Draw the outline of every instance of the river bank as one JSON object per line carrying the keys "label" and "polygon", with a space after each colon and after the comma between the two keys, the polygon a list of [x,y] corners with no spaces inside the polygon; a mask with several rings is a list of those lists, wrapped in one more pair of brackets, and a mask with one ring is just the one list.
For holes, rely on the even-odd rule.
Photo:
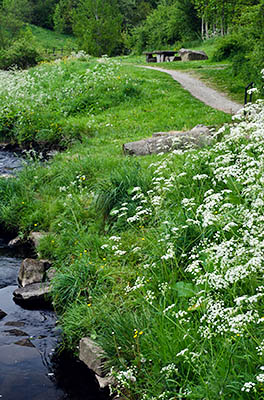
{"label": "river bank", "polygon": [[[62,399],[81,400],[87,399],[92,400],[106,400],[108,396],[107,391],[100,390],[93,373],[89,371],[85,365],[72,355],[59,351],[62,339],[60,329],[56,326],[57,318],[56,313],[49,308],[32,303],[14,302],[13,293],[18,287],[18,277],[22,261],[22,256],[34,255],[34,249],[31,245],[12,248],[7,244],[10,238],[10,234],[4,236],[5,240],[0,238],[0,363],[0,397],[6,400],[26,400],[30,399],[43,400],[48,398],[54,400]],[[0,173],[3,179],[16,179],[15,175],[22,167],[21,160],[13,153],[9,151],[0,151]]]}
{"label": "river bank", "polygon": [[[262,207],[263,133],[263,103],[240,115],[236,123],[229,126],[230,116],[202,104],[168,76],[158,71],[148,71],[102,59],[93,62],[71,60],[41,67],[37,71],[44,81],[49,76],[49,90],[54,88],[51,77],[57,76],[62,88],[67,83],[67,96],[61,93],[56,104],[54,97],[49,99],[49,110],[57,110],[56,118],[66,118],[65,124],[74,123],[82,138],[44,164],[34,161],[18,173],[18,179],[0,179],[0,220],[6,229],[16,230],[20,237],[27,238],[32,230],[44,233],[37,249],[40,258],[51,260],[57,272],[53,280],[53,302],[63,334],[63,345],[74,354],[78,354],[79,340],[84,337],[92,339],[104,350],[107,370],[114,378],[116,391],[129,399],[172,399],[229,398],[246,399],[245,384],[253,381],[256,391],[261,389],[257,379],[262,364],[260,350],[262,343],[261,316],[264,309],[260,301],[262,294]],[[149,137],[158,132],[190,130],[199,123],[221,131],[205,148],[174,149],[171,153],[141,157],[126,157],[122,151],[122,144]],[[49,98],[30,85],[39,109],[32,102],[32,114],[19,131],[21,139],[33,123],[37,131],[38,117],[45,109],[42,103]],[[22,99],[15,98],[22,108]],[[69,74],[74,74],[73,81],[69,80]]]}

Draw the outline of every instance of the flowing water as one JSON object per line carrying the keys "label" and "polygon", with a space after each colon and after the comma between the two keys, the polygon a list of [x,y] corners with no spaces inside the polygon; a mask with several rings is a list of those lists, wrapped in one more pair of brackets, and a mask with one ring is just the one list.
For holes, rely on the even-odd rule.
{"label": "flowing water", "polygon": [[0,149],[0,176],[10,175],[14,175],[17,170],[21,169],[22,165],[21,161],[16,155],[11,152],[7,151],[1,151]]}
{"label": "flowing water", "polygon": [[[13,301],[13,292],[17,287],[17,278],[22,259],[10,250],[3,239],[0,239],[0,398],[5,400],[105,400],[109,397],[106,392],[100,391],[92,373],[78,360],[74,360],[72,356],[65,354],[58,356],[55,351],[60,340],[60,331],[56,326],[56,316],[53,311],[45,309],[26,309]],[[0,175],[11,175],[21,167],[21,163],[12,153],[0,152]]]}

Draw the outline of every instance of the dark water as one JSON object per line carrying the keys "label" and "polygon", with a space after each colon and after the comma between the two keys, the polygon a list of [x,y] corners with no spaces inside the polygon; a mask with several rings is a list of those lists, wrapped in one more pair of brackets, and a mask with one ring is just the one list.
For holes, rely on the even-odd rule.
{"label": "dark water", "polygon": [[16,281],[21,259],[1,253],[5,250],[2,245],[0,252],[0,309],[7,314],[4,318],[0,319],[0,398],[4,400],[60,400],[64,399],[81,400],[104,400],[108,398],[106,392],[100,391],[92,373],[79,361],[73,359],[70,355],[64,354],[59,356],[54,353],[60,340],[60,331],[56,326],[56,316],[53,311],[40,309],[34,310],[24,309],[13,301],[13,292],[17,287]]}
{"label": "dark water", "polygon": [[[109,398],[108,393],[100,391],[93,375],[82,362],[65,353],[57,355],[56,350],[60,341],[60,331],[56,326],[56,316],[53,311],[41,309],[28,310],[15,303],[13,299],[13,292],[17,287],[17,278],[22,259],[15,255],[7,246],[4,240],[0,238],[0,310],[4,311],[7,315],[0,319],[0,399],[7,400],[105,400]],[[9,155],[0,151],[0,175],[13,173],[22,164],[11,154]]]}

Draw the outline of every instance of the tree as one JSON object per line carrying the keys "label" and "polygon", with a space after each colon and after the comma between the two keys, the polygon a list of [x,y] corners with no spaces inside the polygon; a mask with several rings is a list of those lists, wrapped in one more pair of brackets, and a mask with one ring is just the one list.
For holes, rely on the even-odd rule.
{"label": "tree", "polygon": [[214,32],[212,33],[220,32],[222,36],[228,33],[230,25],[231,27],[234,20],[237,16],[242,14],[245,7],[255,5],[259,3],[259,0],[192,0],[193,4],[194,4],[199,16],[201,17],[201,34],[202,38],[208,38],[210,31]]}
{"label": "tree", "polygon": [[127,41],[129,48],[140,54],[145,49],[153,50],[155,48],[162,48],[165,46],[172,45],[180,41],[196,38],[199,27],[199,19],[192,3],[190,0],[162,0],[156,9],[151,12],[140,26],[133,29],[130,37]]}
{"label": "tree", "polygon": [[129,30],[134,27],[138,25],[150,14],[153,9],[153,6],[150,1],[140,0],[119,0],[118,4],[121,15],[122,13],[123,19],[123,27],[127,30]]}
{"label": "tree", "polygon": [[116,0],[82,0],[73,14],[73,32],[79,40],[80,47],[91,55],[98,56],[105,54],[112,55],[117,54],[118,50],[120,50],[121,43],[121,35],[122,17],[119,11]]}
{"label": "tree", "polygon": [[53,28],[53,16],[56,4],[57,4],[59,0],[30,0],[32,4],[32,16],[31,20],[32,24],[46,28],[51,29]]}
{"label": "tree", "polygon": [[10,43],[18,36],[20,31],[22,27],[26,21],[30,20],[31,16],[31,6],[29,0],[3,0],[0,9],[0,48],[4,48],[8,47]]}
{"label": "tree", "polygon": [[16,20],[19,20],[23,22],[29,22],[31,18],[32,12],[32,8],[30,0],[3,0],[2,3],[2,10],[5,15],[9,15],[11,19],[12,18]]}
{"label": "tree", "polygon": [[72,19],[73,15],[73,11],[77,8],[79,1],[77,0],[59,0],[55,8],[55,11],[53,17],[54,24],[54,28],[57,32],[71,34],[72,32],[72,25],[73,21]]}

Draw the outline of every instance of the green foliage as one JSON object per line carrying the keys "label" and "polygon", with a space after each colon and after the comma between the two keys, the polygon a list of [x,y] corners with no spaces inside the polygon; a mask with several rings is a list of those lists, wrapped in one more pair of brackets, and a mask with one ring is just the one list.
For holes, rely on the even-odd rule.
{"label": "green foliage", "polygon": [[31,6],[31,1],[29,0],[3,0],[2,6],[2,10],[1,10],[4,15],[8,16],[9,19],[12,19],[16,21],[28,22],[30,20],[32,11]]}
{"label": "green foliage", "polygon": [[152,10],[155,5],[156,1],[153,2],[141,0],[119,0],[118,5],[123,18],[123,25],[125,29],[125,30],[129,30],[134,27],[139,25],[147,16]]}
{"label": "green foliage", "polygon": [[0,69],[7,69],[15,67],[24,69],[36,65],[41,59],[41,55],[37,45],[31,31],[28,27],[26,30],[22,30],[17,38],[7,49],[3,49],[0,53]]}
{"label": "green foliage", "polygon": [[197,27],[198,20],[194,12],[193,6],[189,0],[185,0],[184,2],[174,1],[176,2],[161,2],[156,9],[149,14],[141,26],[134,28],[126,39],[126,43],[129,48],[137,53],[141,53],[145,49],[152,49],[162,48],[173,45],[178,41],[195,38],[198,25]]}
{"label": "green foliage", "polygon": [[245,44],[241,41],[241,37],[240,37],[236,35],[229,35],[218,39],[215,52],[212,57],[213,61],[222,61],[227,59],[231,59],[239,53],[245,52],[246,48]]}
{"label": "green foliage", "polygon": [[59,32],[60,33],[64,33],[71,34],[72,32],[72,22],[73,13],[74,9],[78,6],[78,1],[74,0],[60,0],[56,6],[55,9],[53,17],[55,31]]}
{"label": "green foliage", "polygon": [[96,269],[94,265],[90,262],[88,257],[84,255],[78,257],[78,259],[74,260],[71,265],[61,269],[57,274],[53,282],[53,289],[56,294],[53,298],[54,303],[56,310],[61,313],[74,303],[79,302],[84,300],[87,301],[91,295],[92,288],[94,287],[96,279],[95,277]]}
{"label": "green foliage", "polygon": [[[107,226],[111,228],[114,223],[117,227],[117,218],[110,214],[112,210],[118,209],[134,195],[131,192],[134,187],[141,187],[145,194],[150,187],[150,174],[142,170],[139,163],[138,163],[133,160],[126,160],[123,164],[119,166],[119,169],[112,172],[108,181],[97,182],[95,189],[95,203],[97,211],[103,216],[105,223],[107,220]],[[134,207],[127,212],[132,215],[135,213],[136,203]]]}
{"label": "green foliage", "polygon": [[[142,85],[140,81],[125,75],[121,77],[119,64],[106,58],[97,63],[92,59],[83,53],[74,55],[81,58],[85,61],[78,63],[74,62],[74,57],[71,56],[63,61],[52,63],[43,63],[34,69],[18,73],[5,74],[5,83],[2,87],[0,96],[5,99],[5,106],[0,113],[0,130],[2,137],[8,138],[25,146],[33,145],[44,146],[58,146],[65,147],[74,141],[94,134],[93,121],[95,116],[126,103],[139,104],[142,98],[148,98],[147,94],[142,93]],[[42,97],[39,98],[39,91],[42,91]],[[58,100],[61,104],[58,109]],[[90,60],[89,65],[86,60]],[[15,82],[14,86],[10,85]]]}
{"label": "green foliage", "polygon": [[53,27],[53,16],[54,10],[58,1],[59,0],[30,0],[32,9],[32,13],[30,21],[33,24],[43,28],[52,29]]}
{"label": "green foliage", "polygon": [[[21,171],[16,179],[0,179],[0,222],[26,236],[32,229],[47,232],[37,249],[41,256],[53,260],[58,273],[53,282],[53,297],[63,331],[64,345],[75,351],[79,338],[89,335],[106,349],[110,366],[114,366],[119,384],[118,391],[124,392],[129,399],[158,397],[167,390],[169,399],[191,387],[197,398],[204,398],[224,387],[224,397],[232,393],[229,385],[235,385],[235,395],[241,392],[237,376],[239,364],[245,375],[249,363],[238,361],[243,346],[235,354],[236,363],[225,380],[233,342],[229,337],[215,341],[201,338],[197,333],[205,305],[194,302],[194,296],[205,292],[205,285],[194,285],[185,269],[191,258],[191,250],[198,247],[204,237],[212,238],[218,228],[223,235],[228,209],[208,230],[192,224],[197,209],[210,189],[222,189],[222,183],[212,183],[211,165],[221,153],[212,154],[210,149],[205,149],[202,156],[195,150],[184,154],[158,155],[125,160],[122,151],[122,143],[146,138],[156,131],[184,130],[201,123],[215,126],[230,121],[231,117],[208,107],[192,97],[167,75],[134,67],[105,58],[96,60],[81,53],[82,61],[76,57],[43,64],[28,71],[4,72],[0,93],[7,106],[0,111],[1,130],[13,140],[34,142],[39,137],[45,141],[45,147],[56,140],[64,145],[66,126],[70,141],[80,134],[82,143],[76,143],[45,163],[31,162]],[[126,390],[121,386],[121,378],[129,369],[137,381],[125,380]],[[194,197],[195,206],[183,207],[183,201]],[[173,314],[185,309],[189,320]],[[184,356],[177,356],[186,346],[190,351]],[[207,178],[193,179],[196,174],[206,174]],[[140,217],[134,221],[126,221],[136,213]],[[108,219],[103,230],[101,222],[104,217]],[[140,213],[146,206],[151,214]],[[227,202],[235,204],[230,195]],[[165,368],[174,363],[169,371]]]}
{"label": "green foliage", "polygon": [[119,53],[122,46],[122,43],[120,38],[121,32],[122,16],[119,12],[116,0],[107,1],[105,0],[82,0],[75,11],[73,18],[73,30],[79,41],[80,47],[88,53],[94,56],[101,56],[106,54],[110,56]]}
{"label": "green foliage", "polygon": [[218,40],[216,50],[212,58],[217,61],[228,59],[232,61],[233,69],[233,75],[237,76],[245,81],[246,85],[252,80],[260,89],[262,86],[262,80],[260,72],[262,68],[264,60],[264,38],[263,34],[264,30],[264,23],[263,14],[264,4],[262,0],[259,5],[249,6],[243,9],[243,13],[239,16],[236,23],[233,27],[232,33]]}
{"label": "green foliage", "polygon": [[246,46],[246,51],[243,58],[238,56],[233,62],[234,72],[242,76],[248,76],[248,81],[253,80],[260,90],[262,86],[262,78],[260,72],[263,67],[264,59],[264,1],[260,0],[257,5],[246,8],[244,12],[241,16],[235,28],[236,31],[240,37],[240,41]]}
{"label": "green foliage", "polygon": [[73,52],[77,50],[78,47],[76,38],[72,35],[59,34],[60,33],[32,25],[30,25],[33,34],[38,44],[43,50],[43,54],[45,58],[49,60],[64,56],[68,56]]}

